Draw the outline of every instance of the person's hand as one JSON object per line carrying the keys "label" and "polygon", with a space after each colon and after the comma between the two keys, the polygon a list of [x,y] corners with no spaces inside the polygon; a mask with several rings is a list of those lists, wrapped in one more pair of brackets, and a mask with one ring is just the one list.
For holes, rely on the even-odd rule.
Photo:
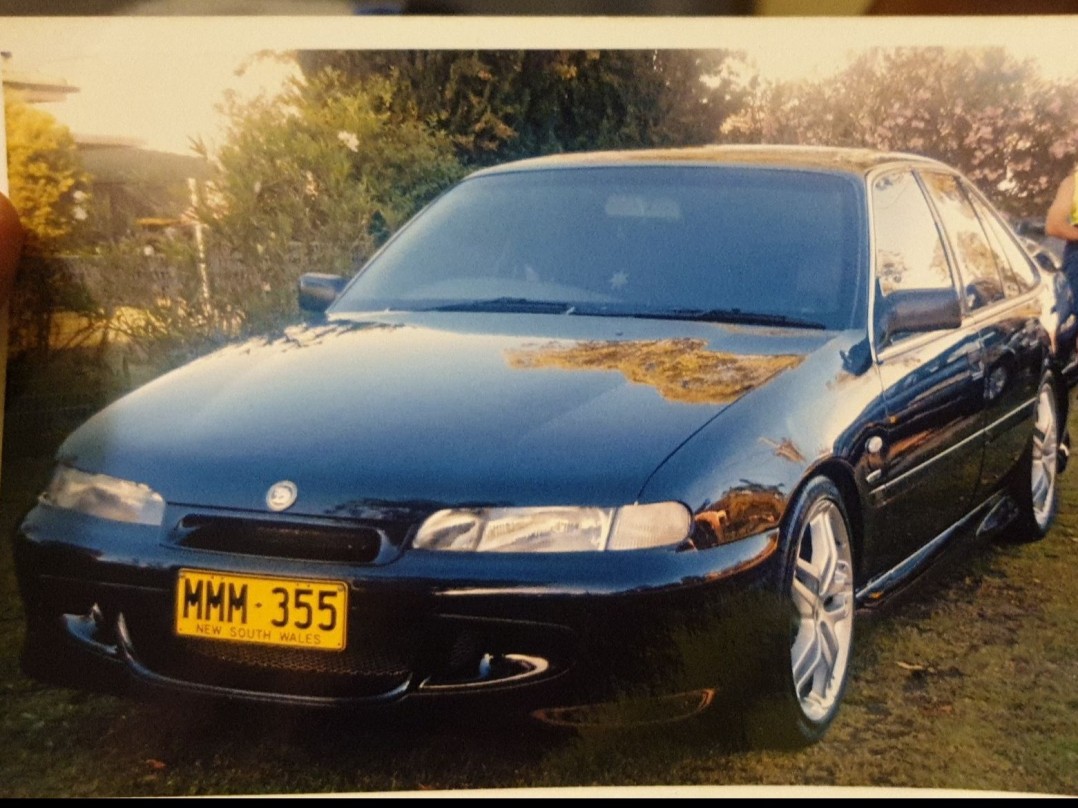
{"label": "person's hand", "polygon": [[5,195],[0,192],[0,305],[6,303],[10,297],[14,282],[18,262],[23,242],[24,232],[15,209]]}

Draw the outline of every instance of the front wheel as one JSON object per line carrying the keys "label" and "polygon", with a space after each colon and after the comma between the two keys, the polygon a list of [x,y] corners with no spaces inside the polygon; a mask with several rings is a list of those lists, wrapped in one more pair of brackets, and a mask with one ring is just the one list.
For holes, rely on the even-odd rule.
{"label": "front wheel", "polygon": [[1015,537],[1020,541],[1033,541],[1044,537],[1054,521],[1058,508],[1058,490],[1057,481],[1060,464],[1060,437],[1061,433],[1058,403],[1051,375],[1046,373],[1042,378],[1038,391],[1035,416],[1030,443],[1022,458],[1016,492],[1019,508]]}
{"label": "front wheel", "polygon": [[850,524],[841,493],[829,478],[821,476],[808,481],[793,507],[784,535],[785,564],[783,578],[783,596],[791,618],[787,630],[780,632],[775,648],[773,687],[760,701],[744,727],[753,745],[776,746],[800,746],[815,742],[822,736],[837,713],[846,686],[854,636],[854,571]]}

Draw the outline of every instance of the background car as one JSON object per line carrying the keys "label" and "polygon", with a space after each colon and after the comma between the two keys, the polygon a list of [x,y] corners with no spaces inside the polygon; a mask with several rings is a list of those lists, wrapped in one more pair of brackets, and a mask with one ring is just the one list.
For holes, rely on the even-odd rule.
{"label": "background car", "polygon": [[1028,252],[1041,269],[1051,272],[1056,272],[1061,270],[1061,261],[1053,252],[1034,239],[1022,236],[1019,236],[1020,242]]}
{"label": "background car", "polygon": [[736,713],[753,742],[795,744],[819,739],[838,711],[847,682],[858,608],[870,608],[910,582],[957,539],[999,533],[1035,539],[1049,531],[1057,509],[1056,477],[1066,457],[1067,368],[1075,363],[1055,291],[984,196],[944,164],[910,155],[792,147],[708,147],[695,149],[570,155],[519,162],[476,173],[438,199],[395,235],[352,281],[308,275],[299,290],[312,322],[217,352],[156,380],[94,416],[60,447],[52,481],[18,531],[15,560],[28,620],[25,669],[51,681],[308,706],[344,707],[511,706],[551,723],[634,722]]}
{"label": "background car", "polygon": [[1065,242],[1061,239],[1046,235],[1044,218],[1021,218],[1014,221],[1012,226],[1024,244],[1029,249],[1040,266],[1046,270],[1058,269],[1061,265]]}

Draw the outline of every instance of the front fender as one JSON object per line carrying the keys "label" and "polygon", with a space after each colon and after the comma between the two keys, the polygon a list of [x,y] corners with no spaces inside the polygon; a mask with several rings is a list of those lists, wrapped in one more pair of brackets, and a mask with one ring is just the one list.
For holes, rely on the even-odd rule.
{"label": "front fender", "polygon": [[735,402],[665,460],[643,487],[639,501],[682,500],[694,512],[697,534],[704,542],[725,543],[780,527],[789,503],[803,481],[819,470],[841,464],[862,499],[869,486],[870,475],[878,468],[877,460],[867,448],[870,437],[883,433],[886,418],[880,378],[869,353],[864,332],[842,332],[811,355],[800,366],[772,380]]}

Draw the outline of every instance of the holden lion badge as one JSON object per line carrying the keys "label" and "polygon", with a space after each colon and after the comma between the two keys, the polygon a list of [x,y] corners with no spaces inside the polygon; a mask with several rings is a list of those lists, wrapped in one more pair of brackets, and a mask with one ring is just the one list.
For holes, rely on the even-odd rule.
{"label": "holden lion badge", "polygon": [[297,498],[298,494],[298,487],[292,482],[287,480],[278,482],[271,486],[268,491],[266,497],[266,502],[269,508],[274,511],[283,511],[293,505]]}

